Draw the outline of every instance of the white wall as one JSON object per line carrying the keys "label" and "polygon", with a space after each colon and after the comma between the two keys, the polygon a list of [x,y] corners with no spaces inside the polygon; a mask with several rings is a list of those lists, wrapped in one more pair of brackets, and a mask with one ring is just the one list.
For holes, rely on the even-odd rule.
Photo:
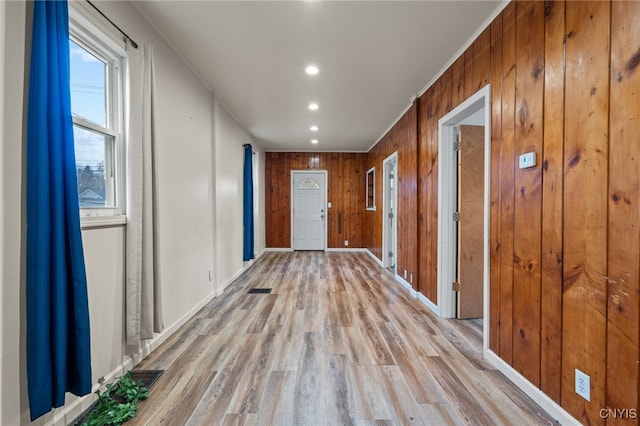
{"label": "white wall", "polygon": [[25,27],[26,8],[23,2],[4,2],[5,14],[0,30],[4,32],[5,46],[4,57],[1,64],[4,76],[4,102],[2,134],[2,195],[0,199],[2,206],[3,234],[2,243],[2,280],[1,297],[2,315],[1,319],[2,361],[0,370],[2,376],[1,385],[0,425],[15,425],[20,423],[21,412],[26,403],[26,370],[24,352],[25,343],[24,328],[25,319],[24,310],[23,271],[21,234],[24,225],[22,219],[22,133],[24,65]]}
{"label": "white wall", "polygon": [[251,143],[256,154],[253,159],[258,161],[259,176],[255,176],[258,182],[258,198],[257,209],[262,218],[255,224],[256,232],[255,251],[256,257],[264,248],[264,161],[260,162],[264,157],[264,153],[248,132],[241,127],[216,96],[213,96],[214,108],[214,117],[215,205],[216,281],[224,286],[243,268],[243,184],[244,144]]}
{"label": "white wall", "polygon": [[[0,129],[4,129],[4,72],[5,62],[4,43],[5,37],[4,33],[5,25],[5,3],[0,1],[0,21],[3,25],[0,29]],[[4,267],[4,260],[3,256],[4,250],[2,242],[4,238],[4,184],[3,173],[0,172],[0,282],[2,282]],[[4,135],[0,130],[0,165],[3,165]],[[3,402],[2,391],[4,391],[0,385],[0,421],[2,418],[2,410]],[[0,302],[0,324],[5,310]],[[4,352],[3,342],[0,338],[0,355]],[[0,383],[3,383],[3,371],[0,367]]]}
{"label": "white wall", "polygon": [[[264,160],[264,154],[246,131],[242,129],[152,26],[129,2],[98,1],[96,5],[139,43],[148,43],[154,46],[156,66],[157,112],[157,227],[159,281],[162,287],[164,318],[167,331],[153,342],[158,342],[214,295],[245,266],[242,261],[242,144],[252,141],[260,159]],[[26,369],[24,269],[22,240],[23,230],[23,132],[25,36],[28,32],[25,1],[0,3],[0,114],[2,143],[0,147],[0,233],[4,232],[0,247],[2,287],[0,298],[1,363],[0,368],[0,425],[30,424],[26,391]],[[88,281],[93,379],[121,372],[135,348],[127,348],[124,343],[123,309],[125,228],[121,226],[82,228]],[[257,254],[264,248],[264,161],[258,163],[258,215],[256,245]],[[77,398],[69,395],[66,406],[42,417],[32,424],[63,424],[72,420],[75,414],[68,412]],[[11,40],[2,55],[2,39]]]}

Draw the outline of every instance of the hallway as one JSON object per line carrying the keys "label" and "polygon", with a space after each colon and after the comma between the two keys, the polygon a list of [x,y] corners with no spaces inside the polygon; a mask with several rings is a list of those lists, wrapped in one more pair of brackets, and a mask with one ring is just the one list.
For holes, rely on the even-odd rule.
{"label": "hallway", "polygon": [[[209,425],[226,424],[303,425],[375,424],[446,424],[509,425],[552,424],[554,420],[482,358],[481,324],[473,321],[443,320],[433,315],[365,253],[285,252],[267,252],[250,268],[139,365],[136,369],[164,369],[165,373],[152,388],[149,399],[141,403],[133,424]],[[246,294],[250,288],[272,288],[271,294]]]}

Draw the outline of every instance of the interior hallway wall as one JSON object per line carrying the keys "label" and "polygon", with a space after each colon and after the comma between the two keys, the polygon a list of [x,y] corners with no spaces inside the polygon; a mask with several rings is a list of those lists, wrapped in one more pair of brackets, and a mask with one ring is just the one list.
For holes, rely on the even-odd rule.
{"label": "interior hallway wall", "polygon": [[[291,248],[291,170],[326,170],[328,176],[327,189],[328,195],[327,202],[332,202],[332,207],[326,209],[328,248],[365,248],[364,223],[365,201],[365,153],[325,152],[267,152],[266,157],[265,182],[266,192],[266,221],[269,225],[266,231],[266,243],[268,248]],[[346,239],[348,246],[343,245]]]}
{"label": "interior hallway wall", "polygon": [[[96,5],[138,42],[153,45],[156,64],[157,109],[156,134],[157,175],[158,279],[162,287],[164,318],[167,332],[192,314],[202,303],[221,291],[223,285],[213,275],[215,262],[229,276],[243,268],[240,250],[239,259],[215,259],[216,247],[227,250],[226,244],[214,241],[214,185],[219,177],[214,174],[214,102],[210,92],[150,23],[128,2],[96,1]],[[12,1],[1,4],[0,41],[9,40],[0,59],[2,82],[5,88],[1,103],[12,107],[2,109],[2,126],[0,213],[2,236],[2,291],[0,297],[0,319],[2,355],[0,369],[0,425],[30,424],[26,391],[26,369],[24,269],[22,234],[24,230],[23,139],[25,59],[29,54],[25,47],[31,18],[25,1]],[[125,346],[123,319],[125,229],[123,225],[94,227],[83,225],[83,239],[88,280],[93,381],[111,373],[119,375],[123,366],[131,365],[130,355],[137,350]],[[69,394],[66,405],[38,419],[32,424],[65,424],[64,411],[77,398]],[[264,233],[264,200],[259,192],[256,230]],[[264,234],[256,235],[257,252],[264,246]],[[223,156],[229,148],[222,139],[217,147]],[[218,176],[228,184],[236,175]],[[237,216],[242,209],[236,203],[231,206]],[[263,180],[258,176],[258,187],[264,195]],[[230,125],[223,119],[220,126],[223,130]],[[227,228],[223,218],[218,224],[220,228]],[[265,167],[258,163],[259,175]],[[241,237],[233,234],[233,241]]]}
{"label": "interior hallway wall", "polygon": [[257,257],[264,248],[264,177],[264,165],[259,161],[265,155],[261,148],[247,131],[234,118],[214,94],[212,97],[213,101],[214,133],[214,146],[215,214],[216,268],[216,280],[223,287],[244,268],[243,255],[243,184],[244,144],[251,143],[255,154],[252,161],[258,161],[258,176],[253,176],[257,183],[258,195],[255,206],[260,220],[255,223],[256,236],[254,249]]}
{"label": "interior hallway wall", "polygon": [[[490,283],[490,349],[584,424],[604,424],[600,409],[637,409],[640,384],[639,365],[640,311],[640,168],[639,164],[640,100],[640,2],[606,2],[519,1],[510,3],[455,62],[419,98],[419,191],[420,291],[437,304],[437,220],[437,197],[438,120],[487,83],[491,83],[491,104]],[[591,401],[586,401],[574,392],[575,368],[591,376]],[[537,167],[518,169],[518,155],[532,151],[537,153]],[[638,424],[636,418],[624,424]]]}
{"label": "interior hallway wall", "polygon": [[366,223],[367,247],[378,259],[383,260],[382,238],[383,222],[383,162],[389,156],[397,152],[397,238],[396,273],[415,289],[419,286],[418,263],[417,189],[418,181],[417,170],[418,158],[417,135],[417,115],[418,109],[417,102],[414,102],[398,121],[369,152],[367,158],[367,169],[375,167],[376,197],[377,211],[366,211]]}

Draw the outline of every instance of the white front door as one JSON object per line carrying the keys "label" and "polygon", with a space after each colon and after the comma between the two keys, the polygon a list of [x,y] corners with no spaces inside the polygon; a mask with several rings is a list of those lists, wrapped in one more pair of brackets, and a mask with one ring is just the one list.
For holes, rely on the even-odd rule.
{"label": "white front door", "polygon": [[325,250],[325,203],[326,186],[325,188],[326,175],[325,172],[292,172],[293,195],[292,210],[292,248],[295,250]]}
{"label": "white front door", "polygon": [[397,161],[397,153],[393,153],[383,161],[383,235],[383,265],[396,273],[397,231],[397,215],[396,211],[397,201],[397,175],[396,171]]}

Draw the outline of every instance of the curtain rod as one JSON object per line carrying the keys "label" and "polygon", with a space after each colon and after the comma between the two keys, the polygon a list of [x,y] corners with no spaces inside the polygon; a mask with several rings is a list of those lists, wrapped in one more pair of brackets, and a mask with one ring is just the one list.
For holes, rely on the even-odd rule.
{"label": "curtain rod", "polygon": [[124,36],[124,38],[130,42],[134,48],[138,49],[138,44],[127,34],[117,25],[110,19],[99,9],[91,2],[91,1],[87,0],[85,1],[91,6],[114,27]]}

